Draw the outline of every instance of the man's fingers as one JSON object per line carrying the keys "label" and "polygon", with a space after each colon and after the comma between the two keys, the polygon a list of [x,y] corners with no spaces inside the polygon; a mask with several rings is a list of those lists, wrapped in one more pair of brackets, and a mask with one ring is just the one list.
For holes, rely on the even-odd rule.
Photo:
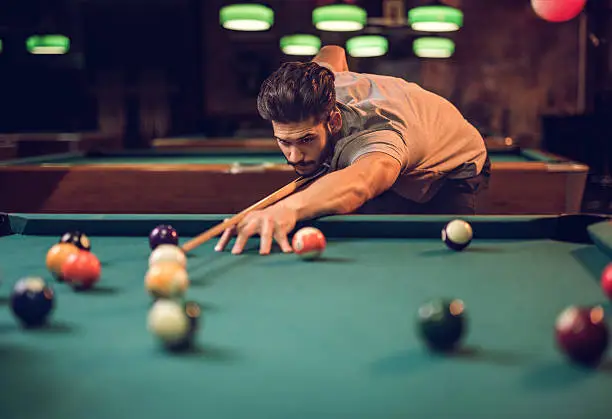
{"label": "man's fingers", "polygon": [[281,248],[282,252],[287,253],[289,253],[293,251],[291,244],[290,244],[286,233],[281,231],[277,231],[275,234],[274,238]]}
{"label": "man's fingers", "polygon": [[238,235],[234,245],[232,249],[232,254],[241,254],[249,238],[254,235],[257,229],[257,223],[250,223],[242,228],[238,229]]}
{"label": "man's fingers", "polygon": [[269,254],[271,251],[274,232],[275,226],[274,221],[266,218],[263,221],[260,233],[260,254],[265,255]]}
{"label": "man's fingers", "polygon": [[[215,251],[220,252],[224,250],[235,232],[235,227],[231,227],[226,229],[225,229],[216,246],[215,247]],[[227,219],[223,220],[227,222]]]}

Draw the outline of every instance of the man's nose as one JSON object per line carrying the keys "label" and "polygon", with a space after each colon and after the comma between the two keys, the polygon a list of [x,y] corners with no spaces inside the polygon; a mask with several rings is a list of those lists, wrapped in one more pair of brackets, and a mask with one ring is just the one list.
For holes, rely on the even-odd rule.
{"label": "man's nose", "polygon": [[288,159],[290,163],[294,164],[298,163],[302,161],[304,156],[302,152],[296,147],[291,147],[289,151],[289,154]]}

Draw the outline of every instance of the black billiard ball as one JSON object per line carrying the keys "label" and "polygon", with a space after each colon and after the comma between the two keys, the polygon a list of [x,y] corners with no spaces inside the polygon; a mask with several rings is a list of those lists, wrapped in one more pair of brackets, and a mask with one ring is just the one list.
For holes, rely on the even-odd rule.
{"label": "black billiard ball", "polygon": [[89,239],[87,235],[79,231],[70,231],[63,234],[60,239],[58,243],[69,243],[73,244],[79,248],[83,250],[90,251],[91,249],[91,244]]}
{"label": "black billiard ball", "polygon": [[36,277],[28,277],[20,280],[14,286],[11,296],[11,309],[16,318],[26,327],[38,327],[44,325],[47,321],[54,307],[55,300],[53,291],[45,282],[42,278]]}
{"label": "black billiard ball", "polygon": [[466,331],[467,326],[466,322],[465,307],[463,301],[456,299],[434,299],[423,304],[418,308],[417,326],[420,336],[428,347],[435,351],[451,351],[457,348]]}
{"label": "black billiard ball", "polygon": [[473,236],[472,228],[470,224],[462,220],[457,219],[449,222],[443,229],[441,233],[443,242],[452,250],[461,251],[465,249],[471,243]]}
{"label": "black billiard ball", "polygon": [[170,225],[161,224],[157,226],[150,232],[149,237],[149,244],[151,249],[153,250],[162,244],[169,244],[173,245],[178,246],[179,241],[179,237],[177,231]]}
{"label": "black billiard ball", "polygon": [[596,366],[601,362],[609,344],[609,332],[605,322],[605,316],[603,308],[599,306],[593,307],[584,307],[570,306],[561,312],[557,318],[555,326],[555,333],[557,344],[560,349],[567,357],[570,361],[587,366]]}

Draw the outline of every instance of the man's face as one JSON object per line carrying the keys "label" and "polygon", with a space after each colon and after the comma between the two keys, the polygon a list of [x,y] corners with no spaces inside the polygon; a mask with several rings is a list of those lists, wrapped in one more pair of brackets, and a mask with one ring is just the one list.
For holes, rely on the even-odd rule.
{"label": "man's face", "polygon": [[331,151],[331,135],[329,127],[327,123],[321,123],[315,124],[313,119],[296,123],[282,123],[272,122],[274,135],[280,148],[289,164],[294,168],[299,175],[306,176],[310,175],[316,172],[329,155]]}

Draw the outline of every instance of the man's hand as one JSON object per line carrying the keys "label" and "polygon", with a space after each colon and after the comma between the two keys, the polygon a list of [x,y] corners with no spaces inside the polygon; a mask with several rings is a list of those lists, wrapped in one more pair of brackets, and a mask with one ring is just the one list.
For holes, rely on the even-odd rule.
{"label": "man's hand", "polygon": [[264,255],[270,253],[273,244],[273,240],[277,242],[283,252],[288,253],[293,251],[287,236],[295,227],[297,220],[297,212],[282,205],[277,204],[263,210],[250,212],[234,229],[228,229],[223,233],[216,246],[215,250],[220,252],[224,250],[233,236],[238,235],[232,250],[232,254],[240,254],[243,250],[248,240],[251,236],[260,235],[260,254]]}

